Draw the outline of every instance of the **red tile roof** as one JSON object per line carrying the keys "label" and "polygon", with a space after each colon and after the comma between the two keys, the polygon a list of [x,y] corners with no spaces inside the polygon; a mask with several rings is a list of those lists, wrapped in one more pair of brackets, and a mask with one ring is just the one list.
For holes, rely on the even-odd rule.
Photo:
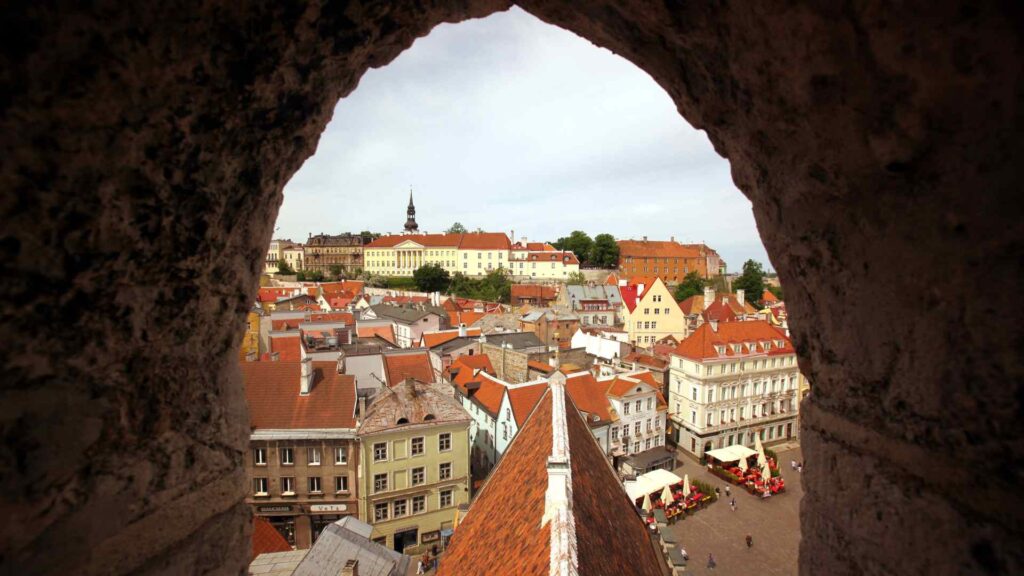
{"label": "red tile roof", "polygon": [[619,278],[617,274],[611,273],[606,277],[605,284],[614,286],[618,286],[619,282]]}
{"label": "red tile roof", "polygon": [[355,322],[353,313],[343,312],[331,312],[327,313],[313,313],[309,315],[309,322],[342,322],[347,325],[351,325]]}
{"label": "red tile roof", "polygon": [[685,316],[686,315],[700,314],[703,310],[703,303],[704,299],[703,295],[693,295],[678,303]]}
{"label": "red tile roof", "polygon": [[305,396],[300,395],[301,362],[242,362],[241,368],[252,429],[330,429],[355,428],[354,408],[355,404],[355,376],[338,374],[335,362],[312,362],[314,384],[309,394]]}
{"label": "red tile roof", "polygon": [[391,324],[384,326],[357,326],[357,336],[361,338],[368,338],[379,337],[392,344],[396,344],[393,328]]}
{"label": "red tile roof", "polygon": [[[458,357],[446,371],[445,377],[451,381],[464,395],[467,391],[466,385],[470,382],[483,380],[477,373],[481,371],[491,375],[495,375],[495,371],[488,356],[483,354],[475,354],[473,355],[465,355]],[[452,378],[451,373],[457,369],[457,374]]]}
{"label": "red tile roof", "polygon": [[258,516],[253,516],[253,523],[252,546],[252,558],[254,559],[258,556],[265,553],[284,552],[292,551],[292,547],[288,543],[286,539],[265,518]]}
{"label": "red tile roof", "polygon": [[393,386],[397,383],[408,378],[413,378],[421,382],[430,383],[435,381],[433,370],[428,352],[388,354],[383,356],[388,386]]}
{"label": "red tile roof", "polygon": [[762,294],[761,297],[762,304],[766,305],[780,301],[772,292],[767,289],[765,289]]}
{"label": "red tile roof", "polygon": [[717,299],[709,305],[701,314],[705,321],[711,321],[728,322],[737,320],[737,315],[727,303],[723,303],[720,299]]}
{"label": "red tile roof", "polygon": [[660,369],[666,368],[669,364],[668,359],[659,358],[653,355],[640,352],[633,352],[623,358],[623,362],[635,362],[638,364],[649,367]]}
{"label": "red tile roof", "polygon": [[401,235],[383,236],[364,246],[364,249],[371,248],[390,248],[408,240],[424,246],[435,247],[454,247],[460,249],[483,250],[507,250],[511,249],[511,243],[505,233],[482,233],[450,234]]}
{"label": "red tile roof", "polygon": [[614,420],[610,411],[611,407],[606,394],[608,387],[608,381],[598,381],[592,374],[588,374],[574,376],[566,379],[566,390],[578,409],[589,414],[596,415],[599,419],[598,423],[607,423]]}
{"label": "red tile roof", "polygon": [[[718,324],[717,331],[713,329],[710,323],[703,324],[679,344],[673,354],[695,360],[712,359],[724,357],[737,357],[749,355],[782,355],[795,353],[792,343],[783,331],[762,320],[732,322]],[[748,353],[746,345],[740,353],[734,353],[731,344],[757,343],[756,352]],[[760,344],[765,341],[773,341],[770,349],[765,351]],[[725,352],[720,356],[715,348],[716,345],[725,345]],[[779,348],[774,345],[775,340],[783,341],[783,347]]]}
{"label": "red tile roof", "polygon": [[543,300],[554,300],[557,296],[557,291],[555,286],[531,284],[515,284],[511,286],[511,298],[514,300],[524,298],[533,298]]}
{"label": "red tile roof", "polygon": [[529,369],[533,369],[541,372],[545,374],[549,374],[554,371],[554,367],[544,362],[539,361],[535,360],[529,360],[527,363]]}
{"label": "red tile roof", "polygon": [[449,318],[452,325],[465,324],[471,326],[487,315],[491,314],[491,312],[477,312],[470,310],[463,311],[449,311]]}
{"label": "red tile roof", "polygon": [[270,348],[270,352],[274,352],[278,353],[279,361],[288,362],[297,362],[301,360],[300,341],[299,334],[294,335],[280,336],[272,336],[269,338]]}
{"label": "red tile roof", "polygon": [[295,288],[264,287],[259,289],[258,296],[258,301],[265,303],[272,303],[278,300],[295,296],[299,293],[299,289]]}
{"label": "red tile roof", "polygon": [[480,384],[480,388],[471,396],[478,403],[493,417],[497,417],[506,388],[505,386],[485,377],[478,377]]}
{"label": "red tile roof", "polygon": [[509,399],[513,414],[517,424],[521,428],[541,397],[547,389],[547,384],[541,383],[536,385],[513,387],[508,387],[508,393]]}
{"label": "red tile roof", "polygon": [[[453,340],[459,337],[459,332],[457,328],[453,330],[447,330],[425,333],[422,334],[421,341],[421,346],[427,348],[432,348]],[[467,336],[474,337],[480,336],[481,332],[480,327],[466,329]]]}
{"label": "red tile roof", "polygon": [[[555,407],[546,385],[541,385],[543,396],[472,504],[465,518],[457,528],[438,570],[438,576],[513,574],[520,576],[545,576],[551,573],[551,522],[545,519],[545,499],[548,482],[547,461],[552,449],[552,414]],[[567,440],[571,474],[571,490],[575,545],[577,552],[577,573],[592,576],[662,576],[665,561],[648,536],[647,530],[569,395],[564,403]]]}
{"label": "red tile roof", "polygon": [[700,250],[693,246],[682,245],[672,241],[651,241],[619,240],[620,258],[630,257],[695,258],[701,257]]}

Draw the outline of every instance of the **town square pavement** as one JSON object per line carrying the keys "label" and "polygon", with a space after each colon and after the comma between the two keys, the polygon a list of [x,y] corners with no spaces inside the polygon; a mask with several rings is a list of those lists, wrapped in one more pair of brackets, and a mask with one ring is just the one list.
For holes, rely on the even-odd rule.
{"label": "town square pavement", "polygon": [[[681,477],[687,473],[691,480],[698,479],[722,489],[721,499],[668,528],[677,536],[690,557],[687,573],[726,576],[792,576],[798,574],[798,550],[800,539],[799,511],[802,489],[800,474],[789,467],[792,460],[800,462],[802,458],[799,447],[792,448],[774,447],[780,460],[780,468],[786,484],[786,491],[764,501],[736,486],[732,486],[732,497],[736,499],[737,509],[734,513],[725,494],[725,481],[713,475],[695,461],[685,458],[680,459],[682,465],[673,471]],[[717,565],[716,569],[708,571],[707,564],[709,553],[714,555]],[[747,533],[753,537],[753,547],[748,550],[745,540]]]}

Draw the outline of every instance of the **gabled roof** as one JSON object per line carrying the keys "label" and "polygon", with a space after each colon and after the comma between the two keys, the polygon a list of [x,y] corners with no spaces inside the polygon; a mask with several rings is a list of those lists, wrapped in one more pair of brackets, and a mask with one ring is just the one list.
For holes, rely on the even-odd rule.
{"label": "gabled roof", "polygon": [[772,303],[779,302],[779,300],[769,289],[764,289],[761,298],[762,305],[767,305]]}
{"label": "gabled roof", "polygon": [[[591,576],[662,576],[664,561],[648,535],[647,530],[569,395],[540,384],[542,397],[489,478],[455,532],[438,570],[439,576],[458,576],[504,574],[531,576],[567,573]],[[548,465],[549,459],[568,461],[567,475]]]}
{"label": "gabled roof", "polygon": [[573,303],[585,301],[597,301],[606,300],[612,305],[618,305],[622,303],[619,287],[616,285],[567,285],[565,289],[570,302]]}
{"label": "gabled roof", "polygon": [[308,395],[300,395],[301,362],[242,362],[241,368],[249,410],[251,429],[338,429],[355,428],[355,381],[353,376],[337,373],[335,362],[312,362],[313,385]]}
{"label": "gabled roof", "polygon": [[711,321],[728,322],[737,320],[737,315],[732,308],[725,302],[717,299],[709,305],[701,314],[703,318],[706,322]]}
{"label": "gabled roof", "polygon": [[359,435],[371,434],[403,427],[423,427],[437,424],[470,423],[470,417],[454,397],[448,384],[427,383],[408,379],[395,383],[390,383],[390,387],[384,388],[377,394],[358,430]]}
{"label": "gabled roof", "polygon": [[508,387],[507,391],[514,418],[518,427],[522,427],[530,413],[532,412],[538,401],[547,389],[547,385],[542,383],[525,386]]}
{"label": "gabled roof", "polygon": [[607,381],[599,381],[590,373],[572,375],[566,381],[566,390],[573,402],[580,411],[596,416],[600,419],[594,423],[601,424],[610,422],[616,419],[613,414],[606,394],[609,386]]}
{"label": "gabled roof", "polygon": [[[783,331],[762,320],[720,323],[715,331],[711,323],[704,323],[678,345],[673,354],[687,358],[697,360],[748,356],[793,354],[795,351],[789,339]],[[742,350],[738,353],[733,350],[733,344],[743,345]],[[749,351],[747,344],[756,344],[754,352]],[[770,348],[766,349],[762,346],[762,342],[771,342]],[[724,346],[724,351],[720,355],[715,346]],[[775,346],[774,341],[780,341],[784,344],[781,348]]]}
{"label": "gabled roof", "polygon": [[703,295],[693,295],[679,302],[679,306],[683,313],[688,316],[690,315],[699,314],[703,311],[704,307],[703,305],[704,301]]}
{"label": "gabled roof", "polygon": [[296,331],[294,334],[290,333],[278,335],[271,334],[269,338],[270,352],[278,354],[279,361],[290,362],[297,362],[301,360],[300,339],[300,334]]}
{"label": "gabled roof", "polygon": [[300,288],[265,287],[263,288],[259,288],[258,295],[258,300],[263,303],[272,303],[284,299],[294,297],[300,293]]}
{"label": "gabled roof", "polygon": [[341,574],[346,562],[350,560],[358,560],[358,575],[363,576],[405,576],[410,569],[411,558],[388,548],[369,539],[372,527],[352,516],[346,516],[325,528],[307,554],[296,568],[292,576],[317,576]]}
{"label": "gabled roof", "polygon": [[667,359],[659,358],[653,355],[635,351],[623,358],[623,362],[635,362],[643,366],[659,369],[664,369],[669,365],[669,361]]}
{"label": "gabled roof", "polygon": [[357,326],[357,336],[361,338],[369,338],[378,337],[392,344],[396,344],[394,333],[393,326],[389,323],[388,325],[378,326],[373,325],[365,326]]}
{"label": "gabled roof", "polygon": [[435,381],[434,374],[429,355],[426,351],[413,353],[403,352],[384,355],[385,372],[388,385],[391,386],[407,378],[413,378],[420,381],[429,383]]}
{"label": "gabled roof", "polygon": [[[464,355],[457,358],[446,371],[445,377],[464,394],[467,392],[466,384],[470,382],[479,381],[478,371],[482,371],[488,374],[495,375],[495,371],[488,356],[484,354],[475,354],[473,355]],[[456,373],[454,377],[451,374]]]}
{"label": "gabled roof", "polygon": [[695,246],[682,245],[673,241],[619,240],[620,258],[631,257],[684,258],[694,258],[702,256],[700,250]]}
{"label": "gabled roof", "polygon": [[442,317],[447,316],[447,311],[439,307],[427,306],[420,308],[398,306],[386,304],[378,304],[369,307],[377,318],[393,320],[397,322],[406,324],[415,322],[428,315],[433,314]]}

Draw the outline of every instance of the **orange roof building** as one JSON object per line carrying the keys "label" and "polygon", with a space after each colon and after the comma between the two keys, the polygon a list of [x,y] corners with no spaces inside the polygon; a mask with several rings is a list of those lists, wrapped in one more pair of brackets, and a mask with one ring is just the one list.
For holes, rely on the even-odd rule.
{"label": "orange roof building", "polygon": [[701,278],[709,278],[725,273],[725,264],[716,251],[703,244],[689,245],[680,244],[674,241],[648,241],[646,237],[641,240],[618,240],[620,252],[619,271],[624,276],[645,275],[657,276],[666,282],[676,283],[682,281],[689,272],[696,272]]}
{"label": "orange roof building", "polygon": [[402,350],[389,352],[383,356],[386,380],[387,384],[391,386],[406,379],[411,378],[426,383],[432,383],[436,380],[429,353],[417,350],[409,351]]}
{"label": "orange roof building", "polygon": [[765,445],[798,438],[798,397],[801,380],[795,350],[785,331],[763,320],[727,322],[710,321],[700,326],[688,337],[681,341],[671,355],[670,378],[675,384],[669,391],[669,403],[672,407],[672,429],[677,445],[699,457],[710,450],[736,444],[752,447],[757,436]]}
{"label": "orange roof building", "polygon": [[601,450],[593,440],[589,427],[566,390],[565,376],[558,374],[550,386],[538,385],[540,395],[529,416],[459,525],[437,571],[440,576],[499,574],[535,575],[564,574],[661,576],[665,561]]}

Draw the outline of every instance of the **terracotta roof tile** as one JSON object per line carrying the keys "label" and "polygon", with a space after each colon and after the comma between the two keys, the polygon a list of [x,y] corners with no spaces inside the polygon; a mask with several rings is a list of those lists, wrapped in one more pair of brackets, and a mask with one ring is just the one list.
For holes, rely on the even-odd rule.
{"label": "terracotta roof tile", "polygon": [[557,291],[555,286],[531,284],[515,284],[511,286],[511,296],[513,300],[519,298],[535,298],[543,300],[554,300],[557,296]]}
{"label": "terracotta roof tile", "polygon": [[359,435],[371,434],[406,426],[430,426],[438,424],[466,423],[467,427],[471,419],[462,406],[454,397],[450,386],[446,384],[426,383],[410,379],[394,383],[388,388],[384,389],[376,396],[358,430]]}
{"label": "terracotta roof tile", "polygon": [[284,537],[265,518],[258,516],[253,516],[252,552],[252,558],[254,559],[258,556],[265,553],[284,552],[291,552],[292,548]]}
{"label": "terracotta roof tile", "polygon": [[368,338],[379,337],[392,344],[396,344],[393,328],[391,324],[384,326],[357,326],[357,336],[361,338]]}
{"label": "terracotta roof tile", "polygon": [[[477,381],[482,381],[482,379],[477,373],[482,371],[493,376],[495,372],[488,356],[483,354],[477,354],[473,355],[465,355],[458,357],[446,371],[446,376],[464,395],[467,391],[466,385],[470,382]],[[454,377],[450,376],[453,372],[457,372]]]}
{"label": "terracotta roof tile", "polygon": [[300,341],[300,337],[298,333],[293,335],[273,336],[269,337],[270,352],[277,352],[279,361],[288,362],[297,362],[301,360]]}
{"label": "terracotta roof tile", "polygon": [[686,258],[701,258],[700,250],[693,246],[682,245],[671,241],[649,241],[619,240],[620,258],[633,257]]}
{"label": "terracotta roof tile", "polygon": [[[427,348],[433,348],[455,339],[459,337],[459,329],[447,330],[431,332],[422,334],[421,342],[421,346]],[[472,337],[477,337],[481,335],[481,330],[478,326],[474,328],[467,328],[467,336]]]}
{"label": "terracotta roof tile", "polygon": [[[744,356],[749,354],[746,345],[741,353],[734,353],[731,344],[758,343],[757,351],[753,355],[779,355],[795,353],[792,343],[783,331],[762,320],[720,323],[715,331],[709,323],[703,324],[679,344],[673,354],[697,360]],[[767,352],[761,348],[760,343],[771,340],[773,344]],[[725,352],[721,356],[715,348],[716,345],[725,345]],[[779,348],[774,345],[775,340],[783,341],[783,347]]]}
{"label": "terracotta roof tile", "polygon": [[762,294],[761,297],[762,304],[766,305],[772,303],[779,302],[779,300],[772,292],[767,289],[765,289]]}
{"label": "terracotta roof tile", "polygon": [[659,358],[653,355],[640,352],[633,352],[623,358],[623,362],[635,362],[642,365],[661,369],[666,368],[670,362],[667,359]]}
{"label": "terracotta roof tile", "polygon": [[408,378],[413,378],[422,382],[430,383],[435,381],[433,370],[428,352],[404,353],[383,355],[388,386],[391,386]]}
{"label": "terracotta roof tile", "polygon": [[445,234],[401,235],[383,236],[364,246],[364,248],[384,248],[393,247],[407,240],[424,246],[435,247],[452,247],[460,249],[491,250],[507,250],[511,249],[511,243],[504,233],[485,233]]}
{"label": "terracotta roof tile", "polygon": [[242,362],[241,368],[249,410],[250,424],[253,429],[308,429],[321,428],[332,429],[355,428],[354,408],[355,404],[355,376],[338,374],[335,362],[312,362],[314,384],[309,394],[305,396],[300,395],[301,362]]}
{"label": "terracotta roof tile", "polygon": [[598,381],[592,374],[574,376],[566,379],[566,390],[578,409],[589,414],[596,415],[601,423],[611,422],[616,419],[611,412],[611,407],[606,394],[608,387],[608,381]]}
{"label": "terracotta roof tile", "polygon": [[542,383],[528,386],[508,387],[508,394],[514,417],[518,426],[521,428],[529,415],[533,410],[537,402],[547,389],[547,384]]}

